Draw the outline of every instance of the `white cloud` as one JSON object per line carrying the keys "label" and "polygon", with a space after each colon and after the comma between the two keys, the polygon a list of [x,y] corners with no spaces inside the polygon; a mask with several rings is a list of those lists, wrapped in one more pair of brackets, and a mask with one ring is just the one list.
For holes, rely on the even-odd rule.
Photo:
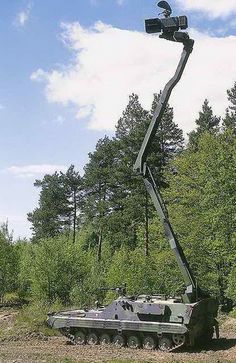
{"label": "white cloud", "polygon": [[117,0],[117,4],[121,6],[122,5],[124,4],[124,0]]}
{"label": "white cloud", "polygon": [[31,77],[31,80],[43,81],[45,77],[45,72],[41,69],[39,68],[38,70],[32,73],[30,79]]}
{"label": "white cloud", "polygon": [[181,6],[184,9],[188,10],[201,11],[205,13],[210,17],[212,18],[221,17],[226,17],[234,13],[236,13],[236,0],[176,0]]}
{"label": "white cloud", "polygon": [[16,17],[15,22],[14,22],[16,26],[20,27],[24,27],[29,20],[31,11],[32,9],[32,3],[28,3],[28,4],[25,9],[19,12]]}
{"label": "white cloud", "polygon": [[38,176],[42,174],[51,174],[55,172],[56,171],[60,171],[64,172],[68,169],[66,166],[62,165],[41,164],[40,164],[35,164],[37,165],[16,166],[12,166],[5,169],[4,172],[6,172],[18,177],[26,177],[26,178],[30,177],[34,177]]}
{"label": "white cloud", "polygon": [[[78,119],[88,117],[90,128],[112,130],[127,104],[129,95],[133,92],[138,94],[144,107],[149,109],[151,105],[153,94],[162,89],[174,72],[182,50],[182,45],[166,41],[143,33],[118,29],[99,22],[89,29],[85,29],[78,23],[64,25],[63,40],[75,56],[74,62],[60,69],[56,69],[46,72],[40,69],[32,74],[31,79],[46,82],[46,96],[49,102],[56,102],[67,106],[71,104],[76,106]],[[226,89],[232,87],[236,77],[236,62],[233,56],[236,45],[236,36],[218,38],[192,30],[191,34],[196,41],[194,49],[182,79],[174,91],[170,101],[175,111],[175,121],[188,133],[194,126],[194,122],[202,105],[204,98],[209,98],[216,114],[223,115],[227,102]]]}
{"label": "white cloud", "polygon": [[1,103],[0,106],[0,110],[4,109],[4,107]]}

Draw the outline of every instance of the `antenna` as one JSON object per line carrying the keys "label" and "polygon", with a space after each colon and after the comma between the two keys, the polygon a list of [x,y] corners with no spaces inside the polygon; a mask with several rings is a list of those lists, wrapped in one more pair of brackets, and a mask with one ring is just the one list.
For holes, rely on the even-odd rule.
{"label": "antenna", "polygon": [[168,1],[162,1],[158,2],[157,6],[158,6],[163,9],[165,10],[161,13],[157,15],[163,14],[164,16],[164,17],[168,18],[171,14],[172,12],[172,10],[170,6],[167,2]]}

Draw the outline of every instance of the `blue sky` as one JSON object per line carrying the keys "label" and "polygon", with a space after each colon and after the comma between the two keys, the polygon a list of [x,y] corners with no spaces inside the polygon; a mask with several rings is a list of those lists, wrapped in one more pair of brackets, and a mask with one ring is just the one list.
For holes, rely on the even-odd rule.
{"label": "blue sky", "polygon": [[[8,220],[10,229],[14,229],[14,237],[31,236],[26,215],[37,206],[38,192],[33,185],[35,179],[55,170],[64,170],[73,163],[82,173],[83,167],[88,159],[87,154],[94,149],[97,140],[106,134],[112,135],[115,124],[127,103],[128,95],[132,92],[138,93],[143,106],[149,108],[153,92],[158,92],[172,74],[181,51],[179,45],[164,43],[156,37],[144,35],[143,22],[145,18],[157,16],[156,1],[138,0],[38,0],[31,1],[20,0],[0,0],[0,40],[2,47],[0,62],[0,122],[1,126],[0,141],[1,160],[0,165],[0,223]],[[222,116],[227,105],[226,89],[230,88],[236,80],[236,1],[228,0],[208,0],[207,4],[202,0],[172,0],[173,15],[187,14],[189,18],[190,33],[196,40],[196,48],[187,68],[181,84],[173,94],[172,104],[175,110],[175,120],[187,134],[194,126],[194,121],[205,97],[208,97],[218,115]],[[187,97],[185,103],[189,105],[189,114],[183,113],[182,106],[183,95]]]}

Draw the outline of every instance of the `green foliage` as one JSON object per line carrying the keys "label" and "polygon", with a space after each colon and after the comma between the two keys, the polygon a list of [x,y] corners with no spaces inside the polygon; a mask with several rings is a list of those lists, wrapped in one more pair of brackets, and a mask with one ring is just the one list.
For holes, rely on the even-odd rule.
{"label": "green foliage", "polygon": [[197,126],[197,127],[196,131],[191,131],[189,134],[189,145],[187,146],[193,150],[197,150],[198,148],[198,143],[200,138],[203,133],[216,133],[220,130],[219,129],[220,118],[216,117],[213,113],[212,109],[209,105],[209,100],[205,99],[202,107],[202,111],[199,112],[199,118],[195,121]]}
{"label": "green foliage", "polygon": [[[231,312],[230,311],[230,316],[234,318],[236,318],[236,309],[235,306]],[[235,301],[235,297],[233,297],[234,299]]]}
{"label": "green foliage", "polygon": [[[11,292],[35,302],[39,301],[47,310],[48,304],[84,306],[92,306],[95,300],[108,301],[115,296],[100,289],[104,287],[114,287],[126,283],[128,294],[150,293],[179,294],[183,287],[183,280],[164,234],[163,228],[147,195],[142,179],[133,173],[133,165],[154,112],[159,96],[155,94],[151,111],[143,110],[137,95],[131,94],[127,106],[118,122],[114,138],[105,137],[99,140],[94,151],[90,153],[83,179],[72,165],[66,173],[55,173],[35,182],[35,186],[40,188],[39,206],[28,216],[32,224],[34,236],[31,242],[24,240],[13,243],[5,225],[0,231],[0,298]],[[168,105],[151,148],[147,163],[155,167],[153,171],[158,187],[162,189],[174,228],[199,285],[204,289],[219,297],[222,303],[228,298],[236,302],[236,194],[236,153],[235,112],[236,98],[235,86],[227,92],[230,105],[221,127],[206,99],[196,121],[197,129],[190,134],[189,145],[183,151],[183,133],[173,121],[173,109]]]}
{"label": "green foliage", "polygon": [[71,165],[66,173],[56,172],[51,175],[45,175],[42,180],[36,180],[34,184],[37,188],[40,188],[39,206],[32,212],[28,214],[28,219],[32,224],[33,235],[35,241],[41,238],[53,237],[57,235],[61,232],[67,232],[69,235],[71,230],[73,231],[73,240],[75,240],[75,236],[78,220],[78,216],[81,200],[81,191],[82,181],[78,172],[75,171],[73,165]]}
{"label": "green foliage", "polygon": [[70,296],[72,304],[76,306],[84,306],[89,307],[94,306],[94,301],[104,301],[106,293],[103,288],[108,286],[107,283],[107,272],[111,265],[112,256],[110,248],[106,240],[104,242],[103,249],[103,253],[100,261],[97,261],[97,257],[95,253],[90,250],[90,251],[86,253],[90,256],[88,260],[87,265],[88,270],[87,273],[72,290]]}
{"label": "green foliage", "polygon": [[20,240],[15,244],[15,248],[18,258],[18,284],[17,289],[19,296],[19,298],[26,299],[30,298],[31,294],[31,288],[32,276],[31,272],[32,268],[32,262],[34,257],[33,250],[33,245],[30,243],[26,241],[20,241]]}
{"label": "green foliage", "polygon": [[[46,331],[46,325],[47,313],[50,311],[51,307],[47,304],[39,302],[33,302],[28,306],[26,306],[22,308],[16,316],[16,320],[14,326],[15,331],[19,331],[23,332],[27,331],[34,332],[42,332],[42,330]],[[62,308],[62,306],[57,306],[58,309]]]}
{"label": "green foliage", "polygon": [[229,131],[223,134],[215,135],[211,133],[205,133],[199,139],[197,151],[188,150],[175,160],[174,165],[176,171],[175,175],[170,175],[170,188],[167,193],[171,206],[171,215],[173,219],[174,225],[179,235],[200,285],[211,292],[217,295],[223,300],[225,295],[225,290],[227,286],[227,280],[235,257],[236,249],[234,234],[236,226],[236,197],[235,193],[236,185],[236,171],[235,167],[236,157],[236,140],[234,134]]}
{"label": "green foliage", "polygon": [[111,209],[111,201],[114,185],[116,181],[114,174],[114,160],[116,155],[114,142],[107,137],[98,141],[94,153],[89,154],[90,159],[89,163],[85,166],[84,185],[84,190],[85,194],[83,204],[83,212],[86,222],[90,224],[93,228],[91,232],[91,238],[89,240],[90,244],[92,242],[97,248],[97,258],[99,262],[101,260],[103,239],[107,224],[108,215]]}
{"label": "green foliage", "polygon": [[[158,169],[159,179],[160,181],[160,175],[164,170],[164,168],[171,159],[181,151],[183,150],[184,140],[183,135],[183,131],[174,123],[173,118],[173,108],[167,104],[163,117],[162,117],[154,143],[156,143],[156,150],[154,149],[155,155],[158,149],[158,155],[156,155],[156,160],[152,157],[151,164],[156,166],[154,167]],[[150,116],[154,115],[156,107],[160,97],[160,95],[154,94],[154,98],[151,111]]]}
{"label": "green foliage", "polygon": [[226,130],[229,129],[234,132],[234,135],[236,132],[236,81],[231,89],[227,90],[227,93],[228,99],[230,103],[229,108],[226,109],[226,115],[224,119],[223,120],[223,126]]}
{"label": "green foliage", "polygon": [[142,250],[138,249],[130,251],[126,248],[122,248],[114,254],[108,274],[107,280],[109,286],[119,286],[126,282],[127,285],[128,293],[134,295],[142,293],[147,294],[153,294],[158,293],[170,295],[179,292],[182,286],[182,280],[178,270],[173,256],[170,251],[159,251],[149,256],[145,256]]}
{"label": "green foliage", "polygon": [[47,303],[33,301],[28,305],[23,307],[17,310],[8,310],[8,314],[10,312],[11,316],[11,320],[7,323],[5,327],[3,325],[2,338],[10,339],[19,339],[19,337],[23,337],[28,336],[32,333],[37,336],[51,336],[56,335],[59,333],[53,330],[48,327],[46,323],[47,315],[49,311],[58,311],[62,309],[62,305],[57,303],[50,305]]}
{"label": "green foliage", "polygon": [[89,256],[79,250],[78,246],[65,236],[61,236],[56,238],[42,240],[36,245],[35,245],[33,250],[34,254],[34,258],[32,262],[32,293],[40,299],[52,303],[58,300],[67,305],[70,301],[70,293],[72,288],[78,284],[81,279],[88,273],[89,264],[87,263]]}
{"label": "green foliage", "polygon": [[12,243],[11,236],[9,236],[7,225],[2,225],[0,228],[0,301],[3,301],[4,295],[8,292],[14,291],[16,289],[17,283],[18,261],[16,252]]}
{"label": "green foliage", "polygon": [[[236,302],[236,261],[233,265],[229,275],[228,280],[227,296],[235,302]],[[235,310],[234,317],[236,317],[236,308]],[[235,238],[236,240],[236,236],[235,234]]]}

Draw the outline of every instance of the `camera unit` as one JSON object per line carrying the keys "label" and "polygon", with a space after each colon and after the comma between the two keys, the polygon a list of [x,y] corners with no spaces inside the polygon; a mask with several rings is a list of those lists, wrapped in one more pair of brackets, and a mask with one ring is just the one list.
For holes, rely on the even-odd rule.
{"label": "camera unit", "polygon": [[186,29],[188,26],[188,21],[186,16],[180,16],[178,17],[171,17],[165,18],[159,19],[161,18],[146,19],[145,22],[145,29],[147,33],[162,33],[160,32],[167,33],[172,33],[172,34],[180,29]]}

